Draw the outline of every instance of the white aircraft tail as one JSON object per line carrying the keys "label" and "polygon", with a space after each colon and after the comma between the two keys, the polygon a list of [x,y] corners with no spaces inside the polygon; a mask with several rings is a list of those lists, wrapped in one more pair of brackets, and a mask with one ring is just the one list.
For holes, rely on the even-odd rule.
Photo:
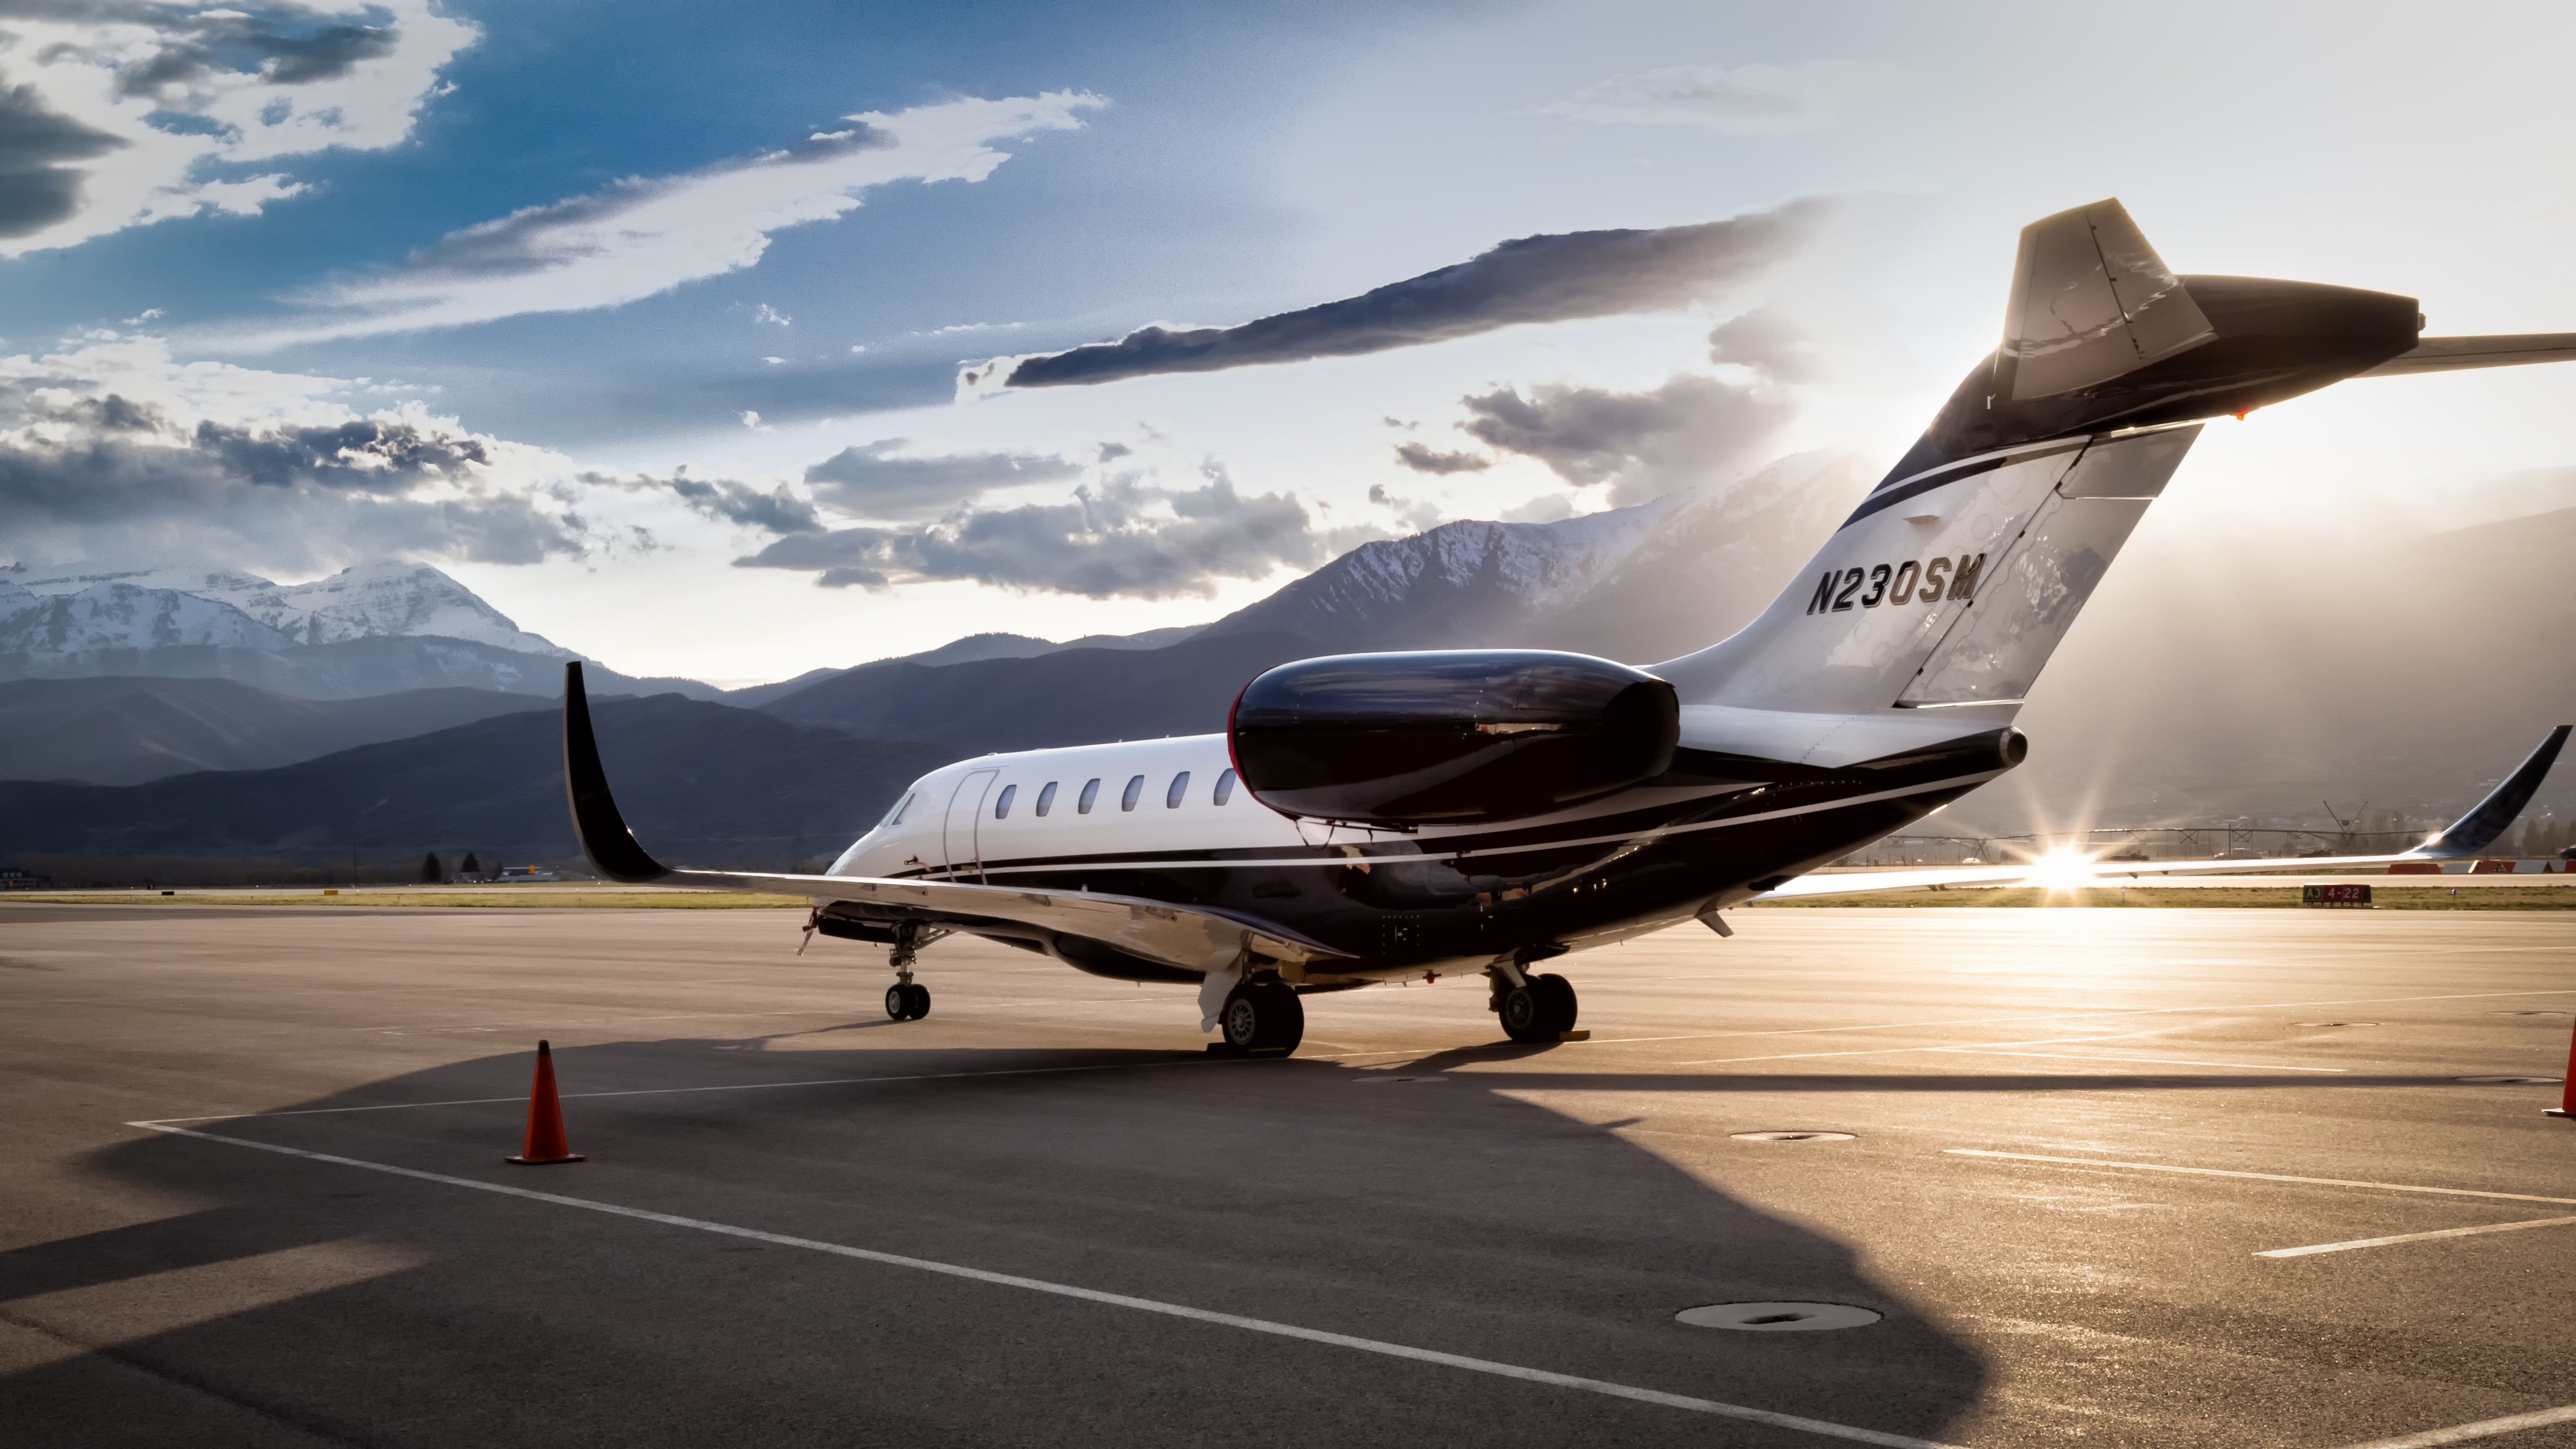
{"label": "white aircraft tail", "polygon": [[2019,705],[2151,502],[2162,492],[2208,417],[2250,410],[2358,374],[2415,348],[2421,319],[2413,299],[2315,284],[2172,274],[2115,200],[2049,216],[2025,229],[2001,347],[1971,373],[1921,438],[1767,611],[1731,639],[1652,669],[1675,685],[1682,703],[1818,714]]}

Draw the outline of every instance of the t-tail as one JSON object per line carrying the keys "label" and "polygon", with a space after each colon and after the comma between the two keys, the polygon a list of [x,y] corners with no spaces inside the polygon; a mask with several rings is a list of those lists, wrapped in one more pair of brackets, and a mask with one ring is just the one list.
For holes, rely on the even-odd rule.
{"label": "t-tail", "polygon": [[2024,229],[2000,347],[1969,374],[1920,438],[1765,614],[1725,642],[1652,668],[1675,685],[1683,705],[1844,716],[1918,710],[1966,709],[1961,731],[2007,723],[2134,528],[2177,469],[2206,419],[2244,413],[2354,377],[2576,357],[2576,335],[2425,339],[2415,298],[2304,282],[2172,273],[2115,199],[2046,217]]}

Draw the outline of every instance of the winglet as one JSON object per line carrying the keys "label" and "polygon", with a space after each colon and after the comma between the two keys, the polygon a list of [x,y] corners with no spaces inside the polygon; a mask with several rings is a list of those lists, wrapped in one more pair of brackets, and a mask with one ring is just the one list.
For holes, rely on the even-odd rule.
{"label": "winglet", "polygon": [[2491,846],[2513,822],[2533,797],[2571,734],[2571,726],[2562,724],[2554,729],[2520,767],[2483,800],[2427,844],[2408,854],[2434,858],[2458,858],[2476,855]]}
{"label": "winglet", "polygon": [[650,881],[672,873],[639,845],[613,800],[594,738],[580,661],[567,662],[563,709],[565,774],[571,817],[577,840],[592,865],[611,880],[627,883]]}

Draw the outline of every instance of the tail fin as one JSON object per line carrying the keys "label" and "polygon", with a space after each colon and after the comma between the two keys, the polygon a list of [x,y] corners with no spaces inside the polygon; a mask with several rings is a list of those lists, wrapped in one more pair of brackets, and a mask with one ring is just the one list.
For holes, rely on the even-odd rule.
{"label": "tail fin", "polygon": [[1967,377],[1924,434],[1783,595],[1734,638],[1655,668],[1690,703],[1845,715],[1895,709],[2017,705],[2209,417],[2244,412],[2357,374],[2413,348],[2421,320],[2414,299],[2304,283],[2173,275],[2115,200],[2049,216],[2024,230],[2002,346]]}

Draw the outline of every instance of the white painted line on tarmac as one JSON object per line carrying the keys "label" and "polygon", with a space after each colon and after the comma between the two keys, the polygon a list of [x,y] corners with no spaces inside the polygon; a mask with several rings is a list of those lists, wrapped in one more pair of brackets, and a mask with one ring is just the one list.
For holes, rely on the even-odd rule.
{"label": "white painted line on tarmac", "polygon": [[2260,1251],[2255,1256],[2267,1258],[2289,1258],[2440,1239],[2576,1224],[2576,1216],[2569,1216],[2384,1236],[2360,1240]]}
{"label": "white painted line on tarmac", "polygon": [[2206,1176],[2485,1199],[2534,1202],[2576,1206],[2576,1198],[2572,1198],[2360,1180],[2346,1180],[2153,1163],[2109,1161],[1975,1149],[1944,1149],[1944,1154],[1984,1158]]}
{"label": "white painted line on tarmac", "polygon": [[2073,1060],[2100,1063],[2125,1063],[2202,1066],[2242,1070],[2323,1073],[2345,1073],[2350,1069],[2341,1068],[2220,1062],[2191,1059],[2164,1059],[2104,1056],[2099,1054],[2048,1053],[1977,1047],[1934,1047],[1919,1049],[1924,1051]]}
{"label": "white painted line on tarmac", "polygon": [[2346,1446],[2342,1449],[2428,1449],[2513,1433],[2526,1429],[2576,1422],[2576,1404],[2427,1431],[2407,1436],[2377,1440]]}
{"label": "white painted line on tarmac", "polygon": [[435,1183],[985,1283],[1569,1389],[1893,1449],[1962,1449],[1934,1441],[1744,1406],[1115,1293],[534,1190],[143,1121],[127,1126]]}

